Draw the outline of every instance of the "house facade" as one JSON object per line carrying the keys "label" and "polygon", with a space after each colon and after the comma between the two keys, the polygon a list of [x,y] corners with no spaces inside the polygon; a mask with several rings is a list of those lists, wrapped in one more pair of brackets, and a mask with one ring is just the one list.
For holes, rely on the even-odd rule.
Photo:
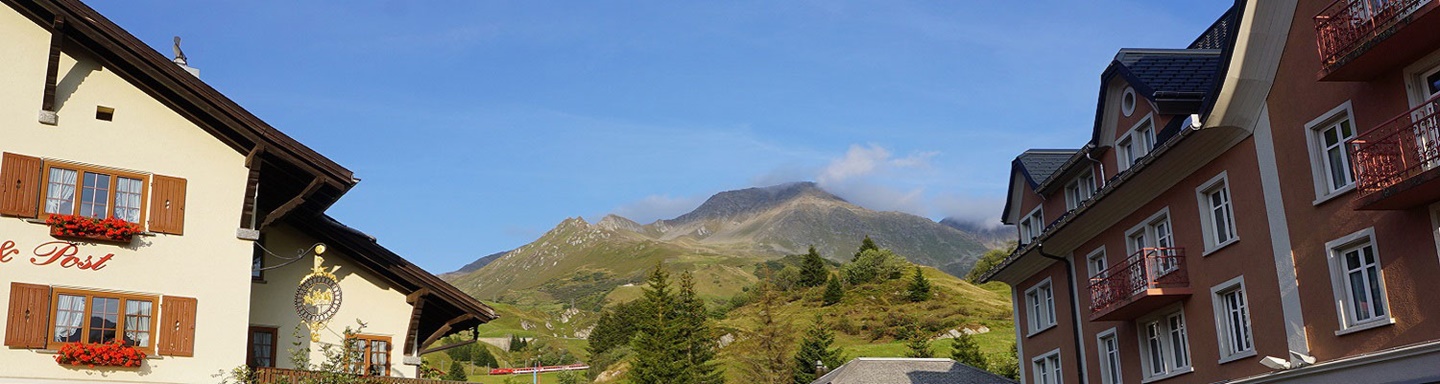
{"label": "house facade", "polygon": [[1440,133],[1436,114],[1440,80],[1440,5],[1434,1],[1334,1],[1239,1],[1185,49],[1122,49],[1102,75],[1092,139],[1077,150],[1030,150],[1015,158],[1003,221],[1018,226],[1021,246],[984,278],[1012,285],[1023,383],[1233,382],[1425,382],[1440,380],[1433,368],[1440,360],[1439,308],[1423,300],[1440,268],[1440,181]]}
{"label": "house facade", "polygon": [[[0,297],[9,298],[0,325],[6,336],[0,352],[0,382],[118,382],[187,383],[219,381],[219,375],[241,366],[295,368],[287,349],[308,347],[312,361],[323,361],[322,345],[352,345],[364,354],[351,368],[362,375],[417,378],[419,355],[438,339],[496,318],[493,310],[379,245],[374,239],[323,214],[326,209],[358,182],[348,170],[281,133],[205,84],[183,61],[166,58],[77,0],[6,1],[0,9],[0,57],[5,57],[0,77]],[[120,363],[66,352],[109,343]]]}

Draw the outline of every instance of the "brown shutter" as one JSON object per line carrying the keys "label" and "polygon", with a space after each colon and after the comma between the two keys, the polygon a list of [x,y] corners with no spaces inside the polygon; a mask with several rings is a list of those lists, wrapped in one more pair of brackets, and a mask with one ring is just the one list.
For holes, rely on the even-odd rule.
{"label": "brown shutter", "polygon": [[0,162],[0,214],[31,218],[37,217],[41,179],[42,161],[38,158],[10,153],[4,153],[3,158]]}
{"label": "brown shutter", "polygon": [[45,348],[48,337],[49,324],[48,320],[51,301],[49,286],[12,282],[9,301],[9,311],[5,336],[5,345],[10,347],[29,348]]}
{"label": "brown shutter", "polygon": [[170,296],[164,296],[162,306],[159,330],[158,331],[160,338],[157,351],[160,355],[192,357],[194,352],[195,323],[197,300],[193,298]]}
{"label": "brown shutter", "polygon": [[186,191],[186,179],[157,175],[153,175],[149,221],[149,230],[155,232],[179,235],[183,234]]}

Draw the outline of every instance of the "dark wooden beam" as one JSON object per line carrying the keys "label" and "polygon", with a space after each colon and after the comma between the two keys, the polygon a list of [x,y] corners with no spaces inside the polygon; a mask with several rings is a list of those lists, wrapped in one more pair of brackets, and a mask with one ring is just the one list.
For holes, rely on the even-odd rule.
{"label": "dark wooden beam", "polygon": [[[405,340],[404,350],[407,354],[414,355],[419,355],[415,353],[419,348],[416,342],[418,337],[420,322],[424,307],[426,303],[423,296],[416,298],[412,305],[412,311]],[[407,297],[407,303],[411,300]]]}
{"label": "dark wooden beam", "polygon": [[429,335],[419,346],[422,350],[442,337],[452,329],[457,324],[461,322],[477,318],[472,314],[463,314],[450,320]]}
{"label": "dark wooden beam", "polygon": [[420,351],[418,355],[423,355],[431,353],[436,352],[442,351],[467,345],[470,345],[478,342],[478,339],[474,339],[470,340],[464,341],[457,343],[424,350]]}
{"label": "dark wooden beam", "polygon": [[239,226],[240,228],[253,229],[258,229],[257,217],[259,184],[262,169],[264,162],[261,157],[264,151],[264,147],[260,145],[256,145],[246,156],[245,164],[248,169],[244,199],[242,203],[242,215]]}
{"label": "dark wooden beam", "polygon": [[293,197],[288,201],[266,215],[265,220],[261,223],[260,228],[265,228],[282,218],[291,211],[305,202],[307,198],[319,189],[323,185],[325,185],[324,179],[318,177],[313,179],[305,189],[300,193]]}
{"label": "dark wooden beam", "polygon": [[413,292],[406,297],[406,302],[411,304],[415,304],[424,296],[429,294],[430,290],[427,288],[421,288]]}
{"label": "dark wooden beam", "polygon": [[52,34],[49,49],[49,54],[47,66],[45,83],[43,93],[42,110],[46,111],[55,112],[59,60],[61,55],[61,47],[65,39],[65,17],[56,14],[53,21],[50,29]]}

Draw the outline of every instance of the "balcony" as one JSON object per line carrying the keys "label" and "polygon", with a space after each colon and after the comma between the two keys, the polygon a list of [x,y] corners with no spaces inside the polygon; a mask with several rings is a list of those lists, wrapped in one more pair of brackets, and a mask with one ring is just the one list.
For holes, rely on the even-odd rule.
{"label": "balcony", "polygon": [[1134,319],[1191,295],[1183,248],[1144,248],[1131,255],[1123,262],[1109,268],[1092,278],[1090,286],[1091,308],[1091,321],[1112,321]]}
{"label": "balcony", "polygon": [[1440,97],[1434,97],[1417,107],[1378,126],[1358,135],[1348,143],[1358,190],[1362,193],[1358,200],[1357,210],[1384,210],[1405,209],[1430,203],[1440,199],[1440,183],[1435,180],[1440,177],[1440,133]]}
{"label": "balcony", "polygon": [[1432,12],[1437,2],[1433,0],[1336,0],[1314,17],[1318,53],[1321,60],[1320,81],[1369,81],[1388,70],[1412,61],[1429,52],[1440,40],[1440,13]]}

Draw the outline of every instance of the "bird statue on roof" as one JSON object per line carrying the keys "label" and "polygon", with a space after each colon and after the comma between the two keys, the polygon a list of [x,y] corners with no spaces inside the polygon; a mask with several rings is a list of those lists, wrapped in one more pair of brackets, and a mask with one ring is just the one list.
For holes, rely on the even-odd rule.
{"label": "bird statue on roof", "polygon": [[173,38],[173,47],[174,57],[173,62],[182,65],[187,65],[187,59],[180,46],[181,44],[181,39],[178,35]]}

